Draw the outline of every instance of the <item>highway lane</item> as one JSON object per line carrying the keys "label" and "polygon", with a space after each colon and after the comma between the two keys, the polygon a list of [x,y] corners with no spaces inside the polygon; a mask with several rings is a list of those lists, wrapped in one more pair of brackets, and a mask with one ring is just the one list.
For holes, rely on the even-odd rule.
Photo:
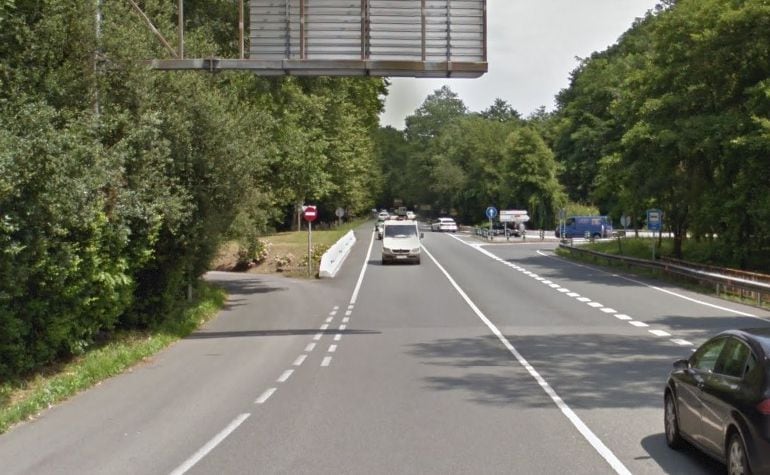
{"label": "highway lane", "polygon": [[[662,388],[672,361],[688,355],[692,347],[679,345],[684,339],[697,345],[713,334],[725,328],[767,326],[767,313],[656,283],[645,283],[636,278],[629,280],[604,271],[547,256],[554,244],[533,243],[483,246],[483,250],[465,245],[461,252],[453,241],[438,241],[434,253],[449,262],[448,269],[454,269],[462,286],[480,301],[480,305],[533,365],[542,368],[542,374],[587,423],[591,428],[604,435],[608,445],[634,473],[721,473],[724,469],[696,452],[674,453],[665,446],[661,420]],[[489,265],[481,265],[469,252],[485,257]],[[741,314],[754,314],[766,319],[749,318]],[[472,239],[463,239],[470,243],[478,243]]]}
{"label": "highway lane", "polygon": [[[426,232],[425,247],[438,263],[424,255],[420,266],[380,266],[379,241],[371,242],[371,227],[357,229],[359,241],[336,280],[307,282],[276,277],[215,273],[209,277],[232,290],[229,307],[201,331],[126,375],[113,379],[0,437],[3,473],[180,473],[613,473],[627,468],[630,473],[722,473],[722,467],[690,449],[677,454],[665,447],[662,429],[661,391],[672,361],[688,354],[692,348],[671,340],[686,340],[694,344],[727,327],[767,325],[765,321],[736,316],[735,311],[758,314],[756,310],[668,287],[661,289],[712,305],[708,306],[603,272],[558,259],[542,243],[482,246],[472,238]],[[560,408],[532,375],[535,370],[567,406]],[[533,368],[526,370],[504,343],[508,341]],[[570,410],[585,427],[569,419]]]}
{"label": "highway lane", "polygon": [[[425,255],[420,266],[403,265],[383,266],[379,263],[380,242],[376,242],[359,295],[346,325],[362,333],[335,340],[329,334],[322,339],[320,352],[311,354],[305,364],[314,369],[298,374],[278,397],[271,398],[264,408],[189,472],[201,474],[227,470],[239,473],[399,473],[431,474],[460,473],[555,473],[565,471],[589,474],[613,473],[612,469],[575,429],[527,371],[516,363],[448,282],[437,266]],[[516,388],[516,397],[489,397],[484,390],[507,392],[507,388]],[[334,354],[332,365],[322,368],[324,355]],[[430,248],[437,236],[427,236],[426,247]],[[344,324],[336,318],[333,325]]]}

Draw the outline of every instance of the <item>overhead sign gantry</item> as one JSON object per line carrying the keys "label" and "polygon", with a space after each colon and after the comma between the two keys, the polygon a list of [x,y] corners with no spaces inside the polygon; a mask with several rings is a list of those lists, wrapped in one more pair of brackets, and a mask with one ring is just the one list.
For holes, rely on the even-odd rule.
{"label": "overhead sign gantry", "polygon": [[[487,35],[486,0],[251,0],[249,4],[248,27],[248,58],[241,47],[241,58],[184,58],[182,52],[174,59],[156,59],[151,61],[151,67],[160,70],[247,70],[260,75],[394,76],[407,77],[479,77],[487,72]],[[183,33],[180,26],[180,52],[183,51]],[[244,37],[244,22],[241,22],[241,45]]]}

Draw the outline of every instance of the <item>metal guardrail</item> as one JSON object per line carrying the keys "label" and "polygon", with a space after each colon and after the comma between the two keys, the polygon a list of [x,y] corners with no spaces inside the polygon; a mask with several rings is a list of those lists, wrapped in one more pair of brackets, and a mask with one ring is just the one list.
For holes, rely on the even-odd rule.
{"label": "metal guardrail", "polygon": [[688,267],[681,261],[674,262],[670,260],[654,261],[623,256],[608,254],[575,247],[562,242],[559,247],[567,250],[572,254],[588,255],[598,259],[604,259],[609,262],[618,262],[630,266],[656,270],[694,280],[703,285],[709,284],[715,287],[717,295],[726,294],[734,295],[754,301],[759,308],[764,303],[770,303],[770,283],[761,282],[742,277],[735,277],[719,272],[721,268],[711,267],[707,270]]}

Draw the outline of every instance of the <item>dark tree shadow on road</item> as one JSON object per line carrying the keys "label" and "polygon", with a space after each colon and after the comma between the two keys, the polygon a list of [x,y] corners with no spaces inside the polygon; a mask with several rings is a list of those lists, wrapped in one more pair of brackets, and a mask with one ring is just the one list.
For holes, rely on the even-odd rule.
{"label": "dark tree shadow on road", "polygon": [[[554,388],[574,409],[662,407],[662,395],[666,379],[674,361],[688,355],[690,350],[675,346],[666,340],[602,334],[576,334],[572,335],[507,335],[508,339],[524,357]],[[526,407],[542,407],[544,403],[542,389],[533,381],[533,385],[521,385],[515,374],[503,374],[499,371],[484,371],[490,367],[508,367],[531,378],[495,336],[481,336],[474,338],[446,339],[413,345],[407,352],[423,360],[425,364],[477,370],[460,377],[432,377],[427,379],[428,386],[437,390],[462,390],[474,394],[473,399],[479,403]],[[552,404],[547,398],[545,404]]]}

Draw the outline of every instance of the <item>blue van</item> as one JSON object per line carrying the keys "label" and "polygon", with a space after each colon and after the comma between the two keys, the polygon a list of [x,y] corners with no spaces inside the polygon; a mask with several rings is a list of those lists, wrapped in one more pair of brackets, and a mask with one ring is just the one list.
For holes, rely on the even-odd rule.
{"label": "blue van", "polygon": [[[587,232],[590,237],[595,238],[607,238],[612,237],[613,229],[611,221],[608,216],[571,216],[566,219],[566,223],[564,229],[564,238],[585,237]],[[561,229],[557,228],[555,232],[556,237],[560,237]]]}

